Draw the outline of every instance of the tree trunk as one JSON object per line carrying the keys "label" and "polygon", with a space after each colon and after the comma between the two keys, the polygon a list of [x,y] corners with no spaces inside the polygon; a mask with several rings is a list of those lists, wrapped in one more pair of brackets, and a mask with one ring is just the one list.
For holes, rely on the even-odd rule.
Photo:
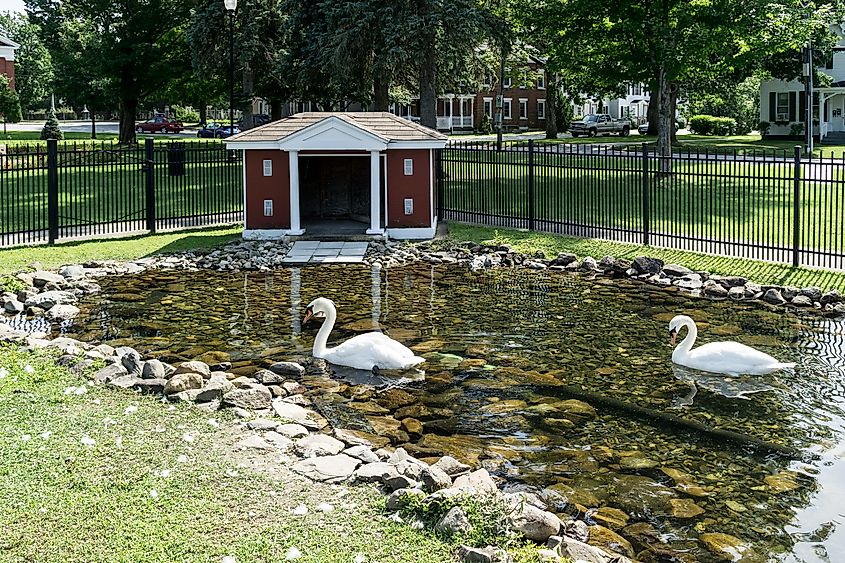
{"label": "tree trunk", "polygon": [[556,77],[549,77],[547,85],[547,92],[545,113],[546,127],[546,139],[557,139],[558,134],[557,113],[558,99],[559,89]]}
{"label": "tree trunk", "polygon": [[[437,129],[437,119],[436,110],[437,106],[436,85],[436,60],[435,45],[436,41],[434,27],[426,24],[426,27],[420,32],[424,34],[420,64],[420,124],[433,129]],[[418,0],[419,14],[424,21],[430,16],[432,6],[430,0]]]}
{"label": "tree trunk", "polygon": [[243,83],[243,95],[244,105],[242,110],[241,131],[251,129],[254,125],[254,118],[252,109],[254,85],[254,72],[251,68],[250,63],[244,63],[242,85]]}
{"label": "tree trunk", "polygon": [[91,139],[97,139],[96,126],[96,117],[94,109],[93,111],[93,106],[92,104],[92,109],[90,110],[91,128]]}
{"label": "tree trunk", "polygon": [[282,118],[282,113],[283,103],[281,99],[273,98],[270,99],[271,113],[271,120],[276,121]]}
{"label": "tree trunk", "polygon": [[131,98],[125,98],[120,100],[119,105],[120,109],[119,144],[133,144],[136,142],[135,127],[135,117],[137,113],[138,100]]}
{"label": "tree trunk", "polygon": [[676,121],[677,105],[678,94],[679,88],[677,83],[672,82],[670,86],[670,103],[671,133],[671,140],[672,144],[677,144],[677,133],[675,125]]}
{"label": "tree trunk", "polygon": [[649,135],[656,136],[658,129],[658,113],[657,109],[659,104],[658,88],[657,79],[653,84],[649,84],[648,86],[650,93],[649,103],[647,108],[647,112],[646,116],[648,124],[648,129],[647,134]]}
{"label": "tree trunk", "polygon": [[672,131],[674,127],[674,120],[671,111],[671,92],[672,86],[668,78],[665,67],[660,70],[658,85],[658,106],[657,110],[658,116],[658,125],[657,154],[659,158],[659,176],[665,176],[671,174],[672,139]]}
{"label": "tree trunk", "polygon": [[206,124],[208,115],[207,104],[205,101],[201,101],[198,103],[199,107],[199,118],[200,124]]}
{"label": "tree trunk", "polygon": [[385,78],[378,75],[374,77],[374,111],[379,112],[385,112],[389,111],[389,81]]}

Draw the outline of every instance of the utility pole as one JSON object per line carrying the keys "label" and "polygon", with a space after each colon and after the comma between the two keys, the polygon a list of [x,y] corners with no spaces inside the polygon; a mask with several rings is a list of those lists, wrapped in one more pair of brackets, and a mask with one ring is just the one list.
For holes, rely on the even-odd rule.
{"label": "utility pole", "polygon": [[496,98],[496,113],[495,122],[497,134],[497,150],[502,151],[503,133],[503,97],[506,53],[504,43],[501,48],[501,56],[499,78],[499,94]]}
{"label": "utility pole", "polygon": [[804,58],[803,73],[805,77],[806,115],[806,141],[805,152],[808,157],[812,155],[813,149],[813,100],[814,96],[813,89],[813,79],[814,71],[813,67],[812,46],[811,40],[808,40],[807,46],[804,50]]}

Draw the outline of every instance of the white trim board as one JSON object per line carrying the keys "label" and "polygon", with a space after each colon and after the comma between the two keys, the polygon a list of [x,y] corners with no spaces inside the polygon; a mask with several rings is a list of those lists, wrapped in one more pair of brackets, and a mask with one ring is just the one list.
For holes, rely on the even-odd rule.
{"label": "white trim board", "polygon": [[403,240],[416,239],[431,239],[435,237],[436,227],[424,227],[422,228],[389,228],[386,233],[389,238]]}

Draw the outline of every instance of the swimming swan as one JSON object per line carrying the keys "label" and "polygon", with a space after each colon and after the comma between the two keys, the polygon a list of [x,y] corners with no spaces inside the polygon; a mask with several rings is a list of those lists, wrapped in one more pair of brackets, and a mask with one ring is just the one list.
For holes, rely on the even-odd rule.
{"label": "swimming swan", "polygon": [[697,328],[692,318],[681,314],[672,319],[669,326],[670,342],[674,346],[679,330],[685,326],[689,330],[685,339],[673,350],[672,361],[677,364],[704,371],[737,376],[741,374],[764,375],[781,369],[794,367],[795,363],[783,363],[772,357],[751,347],[735,342],[716,342],[703,345],[691,351],[697,336]]}
{"label": "swimming swan", "polygon": [[409,348],[379,332],[372,332],[353,337],[332,348],[327,348],[327,341],[336,321],[336,307],[329,298],[317,298],[307,306],[303,323],[307,323],[312,317],[325,315],[325,321],[315,337],[313,347],[313,357],[324,359],[330,363],[365,370],[371,370],[375,367],[381,369],[408,369],[425,361],[423,357],[416,356]]}

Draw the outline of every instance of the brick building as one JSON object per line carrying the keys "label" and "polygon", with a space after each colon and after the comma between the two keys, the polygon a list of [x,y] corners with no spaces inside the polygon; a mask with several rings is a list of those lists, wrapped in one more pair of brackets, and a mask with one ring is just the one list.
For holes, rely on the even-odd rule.
{"label": "brick building", "polygon": [[12,89],[14,89],[15,65],[15,50],[21,46],[20,45],[6,37],[0,36],[0,74],[4,74],[9,78]]}

